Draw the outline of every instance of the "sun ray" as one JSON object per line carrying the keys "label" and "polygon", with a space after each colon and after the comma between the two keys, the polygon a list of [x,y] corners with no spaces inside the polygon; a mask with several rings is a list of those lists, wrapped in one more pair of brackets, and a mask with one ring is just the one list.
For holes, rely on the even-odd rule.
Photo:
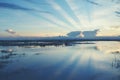
{"label": "sun ray", "polygon": [[73,6],[75,5],[74,2],[73,2],[70,0],[66,0],[66,1],[70,8],[72,10],[76,17],[78,21],[78,24],[81,25],[80,23],[81,23],[79,18],[75,11],[74,7]]}
{"label": "sun ray", "polygon": [[59,14],[63,16],[69,23],[73,25],[72,27],[77,28],[75,29],[79,29],[79,25],[74,21],[76,20],[73,20],[69,14],[67,14],[65,10],[60,7],[62,6],[58,4],[54,1],[53,0],[49,1],[49,2],[54,9],[59,12]]}
{"label": "sun ray", "polygon": [[[50,23],[52,25],[56,25],[54,26],[59,27],[65,30],[71,30],[70,26],[69,28],[68,25],[65,24],[58,20],[56,22],[56,19],[50,18],[50,16],[42,14],[34,14],[34,13],[31,15],[38,17],[36,18],[40,18],[41,20],[41,18],[46,22]],[[45,25],[48,26],[50,25]],[[62,23],[62,24],[61,25],[61,23]]]}
{"label": "sun ray", "polygon": [[[93,8],[91,7],[95,7],[89,4],[85,1],[81,1],[81,3],[83,3],[82,5],[78,5],[77,3],[80,3],[79,1],[76,3],[75,0],[66,0],[72,10],[76,16],[79,21],[80,26],[81,30],[83,30],[90,29],[95,27],[95,25],[92,24],[92,18],[93,20],[92,13],[93,12],[95,11],[91,9]],[[86,8],[84,9],[80,7],[82,7]],[[80,14],[83,13],[85,14]],[[99,7],[100,7],[100,6],[99,5]],[[90,8],[89,9],[89,7],[90,7]],[[89,27],[89,28],[88,29],[88,27]],[[97,28],[95,28],[95,29],[96,29]]]}

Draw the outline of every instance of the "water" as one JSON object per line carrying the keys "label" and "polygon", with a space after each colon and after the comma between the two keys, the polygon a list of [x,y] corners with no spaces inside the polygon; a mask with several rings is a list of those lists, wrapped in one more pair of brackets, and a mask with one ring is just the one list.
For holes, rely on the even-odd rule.
{"label": "water", "polygon": [[0,80],[120,80],[120,42],[117,42],[111,41],[109,42],[93,42],[96,44],[77,44],[73,46],[59,46],[57,47],[53,46],[41,47],[38,46],[34,47],[18,47],[16,46],[12,47],[8,46],[6,47],[0,46],[0,49],[12,49],[15,51],[11,54],[12,53],[0,53]]}

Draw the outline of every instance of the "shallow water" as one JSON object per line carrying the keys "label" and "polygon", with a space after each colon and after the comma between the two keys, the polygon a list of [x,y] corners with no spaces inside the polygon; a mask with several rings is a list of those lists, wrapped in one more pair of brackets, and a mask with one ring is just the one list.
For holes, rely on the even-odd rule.
{"label": "shallow water", "polygon": [[120,42],[108,41],[110,42],[104,42],[100,41],[102,42],[93,42],[96,44],[77,44],[73,46],[59,46],[57,47],[53,46],[41,47],[37,46],[33,47],[26,47],[8,46],[6,47],[0,46],[0,49],[12,49],[15,51],[12,53],[1,53],[0,51],[0,80],[120,80]]}

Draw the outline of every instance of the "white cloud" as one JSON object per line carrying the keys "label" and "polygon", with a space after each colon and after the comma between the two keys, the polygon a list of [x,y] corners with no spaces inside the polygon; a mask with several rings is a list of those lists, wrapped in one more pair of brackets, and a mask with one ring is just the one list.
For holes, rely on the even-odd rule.
{"label": "white cloud", "polygon": [[19,34],[15,31],[12,29],[5,29],[7,30],[4,30],[12,36],[20,36],[20,34]]}
{"label": "white cloud", "polygon": [[7,32],[14,35],[15,34],[17,33],[11,29],[6,29],[8,30],[4,30]]}

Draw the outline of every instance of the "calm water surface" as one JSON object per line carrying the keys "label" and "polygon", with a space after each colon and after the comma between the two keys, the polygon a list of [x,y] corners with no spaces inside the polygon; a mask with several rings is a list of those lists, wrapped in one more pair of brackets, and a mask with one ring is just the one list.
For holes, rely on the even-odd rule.
{"label": "calm water surface", "polygon": [[56,46],[38,47],[39,46],[33,47],[21,47],[13,46],[15,47],[8,46],[6,47],[0,46],[0,49],[12,49],[15,51],[11,54],[12,53],[1,53],[0,51],[0,80],[120,80],[120,42],[93,42],[96,44],[77,44],[74,46],[62,46],[54,47]]}

